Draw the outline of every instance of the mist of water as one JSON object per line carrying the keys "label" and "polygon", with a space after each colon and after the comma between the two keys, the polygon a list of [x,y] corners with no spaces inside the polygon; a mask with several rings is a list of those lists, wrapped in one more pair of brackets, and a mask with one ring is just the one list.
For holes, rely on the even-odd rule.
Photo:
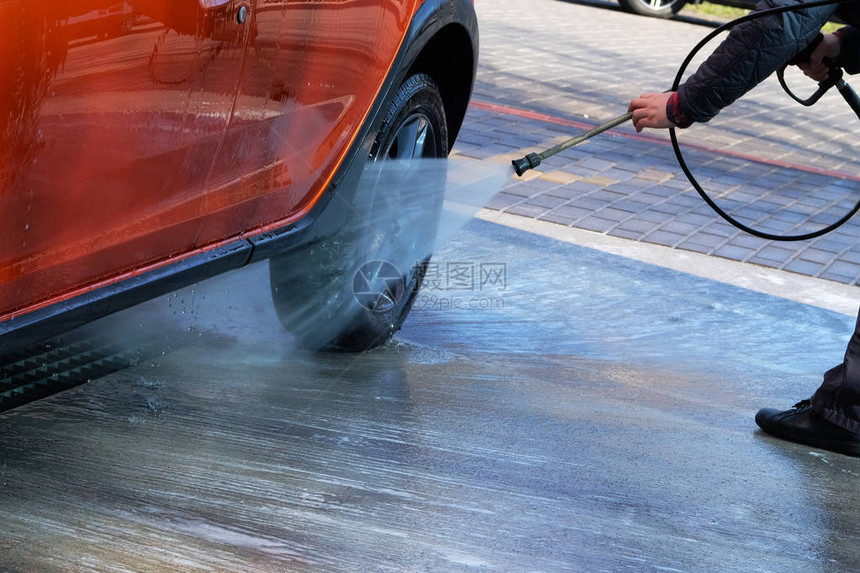
{"label": "mist of water", "polygon": [[344,223],[330,236],[316,244],[273,258],[270,267],[273,295],[284,325],[311,346],[325,346],[325,341],[336,338],[344,328],[364,331],[368,318],[361,308],[373,312],[373,320],[388,321],[386,326],[394,330],[401,315],[399,310],[418,286],[417,277],[439,247],[447,242],[498,192],[513,173],[511,166],[466,159],[418,159],[368,163],[353,189],[343,189],[333,200],[343,204],[331,206],[347,213]]}

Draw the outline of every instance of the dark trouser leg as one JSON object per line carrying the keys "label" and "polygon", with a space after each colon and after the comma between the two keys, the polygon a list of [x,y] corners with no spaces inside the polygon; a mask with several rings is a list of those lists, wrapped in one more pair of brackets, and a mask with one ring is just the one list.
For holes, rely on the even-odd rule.
{"label": "dark trouser leg", "polygon": [[825,373],[823,383],[810,400],[815,413],[832,423],[852,432],[860,433],[860,313],[852,336],[847,347],[843,363],[833,368]]}

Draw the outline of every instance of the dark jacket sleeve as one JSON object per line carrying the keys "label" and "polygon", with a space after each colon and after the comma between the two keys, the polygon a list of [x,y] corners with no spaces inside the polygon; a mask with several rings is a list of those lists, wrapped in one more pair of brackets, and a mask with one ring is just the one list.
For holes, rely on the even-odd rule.
{"label": "dark jacket sleeve", "polygon": [[860,72],[860,29],[852,26],[846,26],[837,31],[841,43],[839,64],[844,70],[850,74],[855,74]]}
{"label": "dark jacket sleeve", "polygon": [[[678,103],[690,119],[697,122],[706,122],[769,76],[809,44],[834,12],[836,8],[831,5],[767,16],[746,22],[734,28],[720,45],[678,89]],[[759,10],[790,4],[803,4],[795,0],[764,0],[755,7]]]}

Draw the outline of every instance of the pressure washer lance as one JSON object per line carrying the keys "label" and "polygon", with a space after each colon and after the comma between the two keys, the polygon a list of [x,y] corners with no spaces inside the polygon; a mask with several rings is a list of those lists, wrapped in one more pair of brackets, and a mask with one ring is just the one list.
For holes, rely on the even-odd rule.
{"label": "pressure washer lance", "polygon": [[522,158],[513,160],[512,163],[517,175],[521,176],[528,170],[538,167],[542,161],[550,157],[579,144],[589,139],[594,136],[628,121],[632,119],[632,112],[628,112],[590,130],[585,133],[563,142],[540,153],[531,153]]}

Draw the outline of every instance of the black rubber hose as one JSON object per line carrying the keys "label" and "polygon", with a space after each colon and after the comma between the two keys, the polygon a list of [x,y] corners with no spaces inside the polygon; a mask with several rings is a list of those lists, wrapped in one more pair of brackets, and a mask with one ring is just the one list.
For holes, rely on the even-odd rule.
{"label": "black rubber hose", "polygon": [[[675,128],[670,128],[670,138],[678,163],[692,185],[698,193],[713,210],[725,220],[737,228],[748,233],[761,238],[777,241],[796,241],[812,239],[828,233],[840,227],[855,215],[860,209],[860,199],[847,214],[832,224],[819,230],[805,234],[793,235],[776,235],[756,230],[736,220],[718,206],[702,188],[686,164],[679,146]],[[708,42],[721,33],[729,30],[742,23],[769,15],[827,5],[856,2],[858,0],[819,0],[819,1],[774,8],[750,13],[740,18],[731,21],[717,28],[701,40],[690,52],[679,68],[670,91],[677,91],[684,73],[693,58]]]}

